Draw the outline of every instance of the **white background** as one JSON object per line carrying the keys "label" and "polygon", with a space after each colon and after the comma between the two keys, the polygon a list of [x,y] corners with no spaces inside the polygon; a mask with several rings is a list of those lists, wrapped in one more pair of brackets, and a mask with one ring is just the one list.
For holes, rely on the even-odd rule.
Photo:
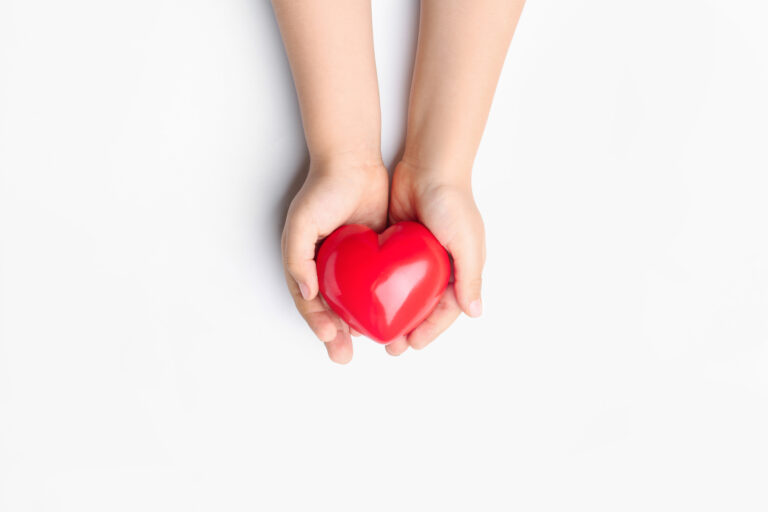
{"label": "white background", "polygon": [[[270,6],[265,0],[70,0],[0,0],[0,511],[450,510],[765,511],[768,507],[768,35],[765,1],[623,0],[530,0],[511,49],[475,169],[476,196],[487,223],[488,251],[482,320],[461,319],[429,349],[393,358],[369,340],[357,340],[354,361],[346,368],[332,364],[295,311],[283,283],[278,241],[286,204],[302,180],[306,157],[292,82]],[[418,12],[415,0],[375,0],[374,9],[384,126],[383,152],[391,165],[402,143],[405,107]]]}

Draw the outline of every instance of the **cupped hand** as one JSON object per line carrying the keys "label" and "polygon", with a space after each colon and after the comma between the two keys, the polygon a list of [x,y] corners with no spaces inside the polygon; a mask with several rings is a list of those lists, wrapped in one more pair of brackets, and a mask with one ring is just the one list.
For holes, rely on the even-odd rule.
{"label": "cupped hand", "polygon": [[330,359],[343,365],[352,359],[352,345],[349,326],[329,309],[319,293],[317,272],[314,259],[317,245],[337,228],[345,224],[357,223],[366,225],[378,232],[385,228],[387,215],[388,181],[387,172],[381,161],[346,159],[311,164],[307,179],[289,207],[282,237],[282,252],[287,284],[297,308],[317,337],[325,343]]}
{"label": "cupped hand", "polygon": [[474,200],[468,173],[461,173],[459,178],[443,169],[426,168],[403,161],[397,166],[393,176],[389,209],[389,218],[391,223],[414,219],[425,225],[448,251],[453,259],[454,280],[448,286],[434,312],[405,338],[394,341],[386,346],[386,351],[392,355],[399,355],[409,347],[423,349],[438,336],[463,312],[472,317],[480,316],[482,312],[481,292],[482,272],[485,260],[485,238],[483,221]]}

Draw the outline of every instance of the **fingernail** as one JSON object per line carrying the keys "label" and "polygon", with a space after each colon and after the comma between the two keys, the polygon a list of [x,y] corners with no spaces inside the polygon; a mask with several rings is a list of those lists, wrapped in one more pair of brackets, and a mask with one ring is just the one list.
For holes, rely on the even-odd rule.
{"label": "fingernail", "polygon": [[309,286],[304,283],[299,283],[299,286],[300,292],[302,296],[305,300],[309,300],[310,296]]}
{"label": "fingernail", "polygon": [[482,300],[478,299],[470,303],[469,308],[469,312],[471,317],[478,317],[482,315]]}

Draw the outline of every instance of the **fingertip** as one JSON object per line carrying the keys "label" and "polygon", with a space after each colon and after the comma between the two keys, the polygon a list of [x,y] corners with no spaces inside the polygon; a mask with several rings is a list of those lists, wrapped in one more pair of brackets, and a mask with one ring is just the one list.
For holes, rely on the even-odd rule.
{"label": "fingertip", "polygon": [[430,343],[436,339],[439,333],[432,326],[421,326],[412,332],[408,339],[408,343],[411,348],[418,351],[422,350],[427,347]]}
{"label": "fingertip", "polygon": [[348,333],[341,332],[339,331],[334,339],[326,343],[326,348],[330,359],[335,363],[342,365],[348,364],[353,359],[353,349],[351,339]]}
{"label": "fingertip", "polygon": [[481,295],[481,283],[480,279],[466,280],[459,279],[454,284],[456,299],[461,311],[471,318],[476,318],[481,316],[483,311],[483,305]]}
{"label": "fingertip", "polygon": [[469,316],[473,318],[477,318],[481,316],[483,311],[482,300],[480,299],[475,299],[469,304],[467,312]]}
{"label": "fingertip", "polygon": [[334,325],[330,324],[326,324],[321,326],[316,329],[315,333],[320,340],[327,343],[332,341],[336,338],[338,331]]}
{"label": "fingertip", "polygon": [[304,300],[308,301],[312,299],[311,291],[309,285],[303,282],[299,282],[298,284],[301,295]]}
{"label": "fingertip", "polygon": [[298,295],[305,301],[310,301],[316,298],[319,292],[319,286],[316,267],[314,260],[298,265],[294,263],[286,263],[286,273],[288,277],[295,285],[298,290]]}
{"label": "fingertip", "polygon": [[314,334],[323,342],[329,342],[335,339],[337,335],[338,329],[332,317],[325,311],[317,311],[315,312],[304,312],[304,317]]}
{"label": "fingertip", "polygon": [[472,318],[476,318],[482,315],[483,309],[480,286],[474,284],[469,286],[466,281],[454,283],[455,296],[457,305],[461,312]]}
{"label": "fingertip", "polygon": [[346,365],[350,363],[353,357],[351,350],[342,350],[332,355],[329,352],[329,358],[335,363],[341,365]]}
{"label": "fingertip", "polygon": [[389,355],[397,357],[406,351],[408,347],[408,343],[405,337],[401,337],[389,343],[385,346],[385,350]]}

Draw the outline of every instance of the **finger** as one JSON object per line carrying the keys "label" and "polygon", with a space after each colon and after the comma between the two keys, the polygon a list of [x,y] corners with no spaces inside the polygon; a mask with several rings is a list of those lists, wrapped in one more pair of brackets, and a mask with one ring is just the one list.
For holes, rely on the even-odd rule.
{"label": "finger", "polygon": [[453,258],[454,268],[454,281],[455,293],[458,304],[465,313],[471,317],[479,317],[482,313],[481,289],[482,285],[482,273],[485,257],[485,246],[482,222],[480,222],[479,227],[462,229],[447,247]]}
{"label": "finger", "polygon": [[[321,301],[323,307],[331,317],[336,326],[337,330],[343,332],[352,334],[352,330],[348,323],[345,321],[335,312],[331,308],[321,293],[318,293],[316,299]],[[359,336],[359,332],[357,335]]]}
{"label": "finger", "polygon": [[454,290],[453,285],[449,285],[443,295],[435,310],[417,327],[408,335],[408,342],[411,347],[418,350],[423,349],[449,327],[455,320],[461,312]]}
{"label": "finger", "polygon": [[286,269],[286,280],[288,287],[297,309],[317,337],[322,341],[327,342],[335,339],[337,333],[340,329],[339,321],[334,318],[334,314],[327,309],[318,295],[310,301],[305,300],[299,290],[298,285],[292,277],[288,274]]}
{"label": "finger", "polygon": [[354,337],[358,337],[361,336],[361,333],[354,329],[350,327],[350,335]]}
{"label": "finger", "polygon": [[393,356],[398,356],[405,352],[409,346],[407,341],[405,337],[401,337],[391,342],[384,347],[387,353]]}
{"label": "finger", "polygon": [[321,309],[322,310],[310,311],[302,314],[307,323],[318,338],[324,342],[328,342],[336,338],[337,332],[346,332],[343,330],[339,329],[337,324],[329,312]]}
{"label": "finger", "polygon": [[301,295],[306,300],[312,300],[318,295],[318,281],[316,267],[314,259],[318,232],[313,222],[303,217],[301,213],[289,213],[284,229],[282,239],[283,260],[285,268],[289,276],[296,282]]}
{"label": "finger", "polygon": [[353,355],[352,341],[348,332],[337,331],[336,337],[332,340],[325,343],[326,348],[330,359],[339,364],[346,364],[350,362]]}

